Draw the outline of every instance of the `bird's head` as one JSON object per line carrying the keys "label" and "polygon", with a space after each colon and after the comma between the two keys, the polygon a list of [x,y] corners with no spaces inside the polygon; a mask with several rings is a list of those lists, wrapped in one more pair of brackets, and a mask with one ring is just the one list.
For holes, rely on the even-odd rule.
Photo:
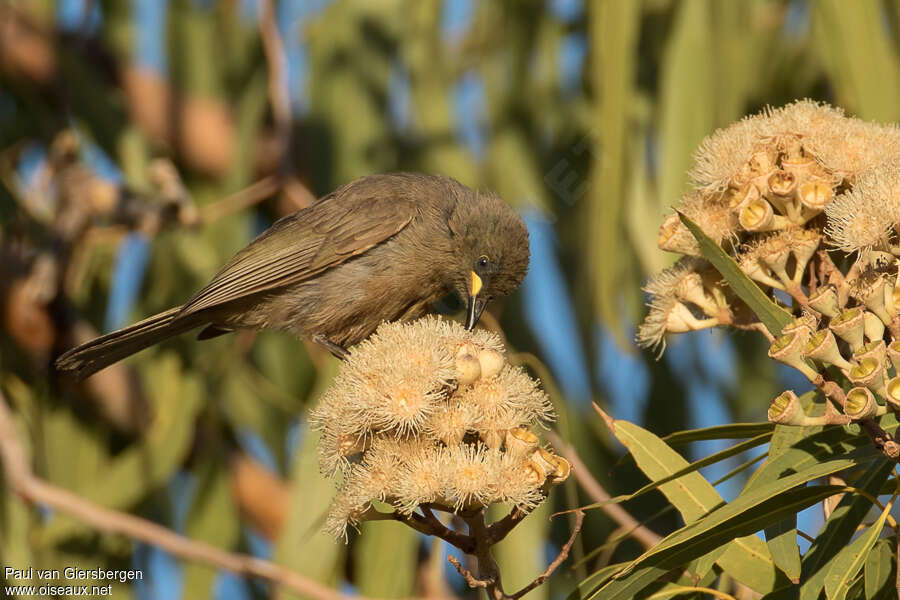
{"label": "bird's head", "polygon": [[504,296],[518,288],[526,274],[530,254],[527,228],[521,218],[511,207],[495,196],[470,190],[466,197],[460,199],[448,223],[453,236],[453,286],[467,307],[466,329],[473,329],[486,306],[492,299]]}

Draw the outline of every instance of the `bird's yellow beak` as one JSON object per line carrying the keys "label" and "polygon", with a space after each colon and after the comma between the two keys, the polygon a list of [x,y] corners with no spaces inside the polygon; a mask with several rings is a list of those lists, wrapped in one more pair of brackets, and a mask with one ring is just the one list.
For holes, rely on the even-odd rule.
{"label": "bird's yellow beak", "polygon": [[470,271],[470,283],[469,287],[470,293],[470,297],[477,296],[483,287],[483,283],[481,278],[474,271]]}
{"label": "bird's yellow beak", "polygon": [[471,330],[474,328],[486,306],[486,300],[478,296],[483,286],[483,282],[477,273],[471,270],[469,281],[469,293],[467,309],[466,329]]}

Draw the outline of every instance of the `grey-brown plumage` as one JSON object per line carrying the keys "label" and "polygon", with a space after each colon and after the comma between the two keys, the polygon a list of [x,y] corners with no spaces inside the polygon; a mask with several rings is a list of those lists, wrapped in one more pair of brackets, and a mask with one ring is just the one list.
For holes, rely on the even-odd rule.
{"label": "grey-brown plumage", "polygon": [[487,302],[515,290],[524,278],[529,258],[528,233],[520,217],[497,196],[476,192],[448,177],[403,173],[366,176],[345,185],[307,208],[280,219],[238,253],[184,305],[153,316],[131,326],[100,337],[63,354],[56,362],[57,369],[83,378],[123,358],[170,337],[204,326],[200,340],[241,328],[278,328],[308,336],[337,351],[365,339],[384,321],[415,318],[427,313],[438,299],[455,290],[468,304],[467,327],[473,327]]}

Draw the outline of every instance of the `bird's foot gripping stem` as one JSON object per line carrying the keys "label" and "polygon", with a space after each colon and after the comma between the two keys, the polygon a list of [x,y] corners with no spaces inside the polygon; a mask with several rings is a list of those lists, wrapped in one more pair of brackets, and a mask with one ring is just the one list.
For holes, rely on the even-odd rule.
{"label": "bird's foot gripping stem", "polygon": [[343,347],[329,340],[322,335],[317,334],[312,337],[313,341],[327,349],[330,353],[339,359],[343,360],[347,360],[351,353]]}

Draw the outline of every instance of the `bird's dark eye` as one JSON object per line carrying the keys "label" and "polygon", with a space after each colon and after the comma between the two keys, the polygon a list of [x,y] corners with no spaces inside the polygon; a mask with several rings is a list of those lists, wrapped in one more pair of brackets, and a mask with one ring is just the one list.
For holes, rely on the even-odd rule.
{"label": "bird's dark eye", "polygon": [[487,266],[489,262],[489,258],[485,255],[481,255],[478,260],[478,266],[482,267],[486,267]]}

